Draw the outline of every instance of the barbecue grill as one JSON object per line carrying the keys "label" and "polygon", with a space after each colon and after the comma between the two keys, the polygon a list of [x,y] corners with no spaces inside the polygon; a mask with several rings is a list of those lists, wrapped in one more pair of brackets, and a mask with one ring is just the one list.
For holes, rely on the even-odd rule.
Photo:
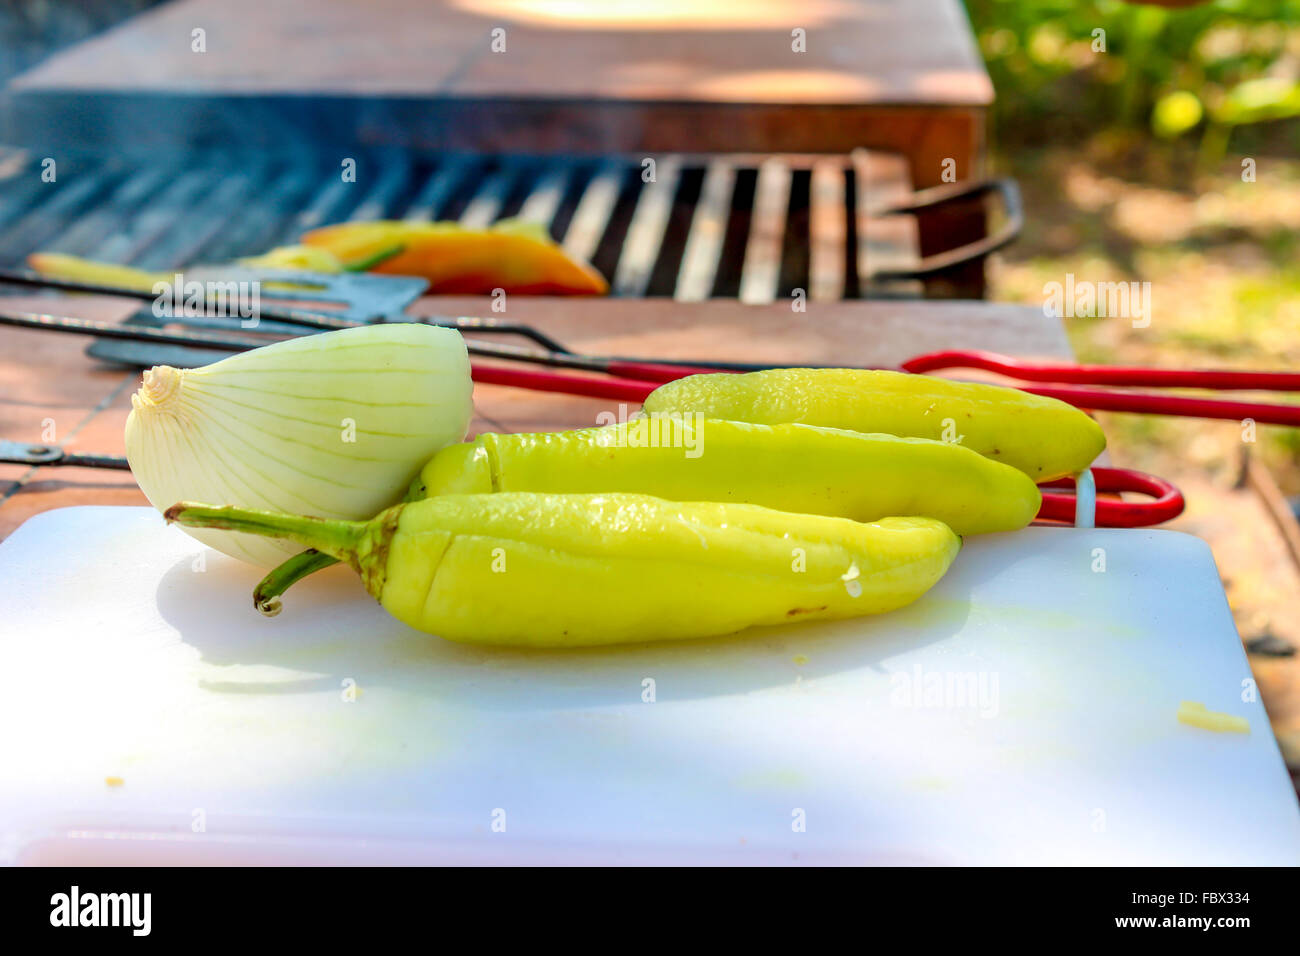
{"label": "barbecue grill", "polygon": [[[180,153],[147,161],[106,160],[86,155],[55,157],[55,181],[42,181],[43,156],[11,149],[0,160],[0,264],[11,268],[39,249],[163,270],[200,262],[221,262],[293,241],[305,229],[337,221],[391,218],[454,220],[479,228],[512,216],[543,223],[572,254],[589,260],[609,278],[616,297],[664,296],[687,302],[719,297],[758,303],[803,296],[810,300],[923,295],[922,281],[938,286],[1013,239],[1019,227],[1018,200],[1013,182],[980,182],[911,193],[903,160],[886,154],[733,156],[576,157],[455,154],[433,157],[392,150],[356,157],[356,182],[344,181],[339,155],[321,150],[282,156],[233,152]],[[966,247],[922,256],[925,217],[997,194],[1007,223],[988,238]]]}

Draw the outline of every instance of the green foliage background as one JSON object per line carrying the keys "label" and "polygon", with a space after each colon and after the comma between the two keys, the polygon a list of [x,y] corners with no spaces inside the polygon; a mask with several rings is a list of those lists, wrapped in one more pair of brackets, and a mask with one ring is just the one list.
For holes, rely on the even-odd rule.
{"label": "green foliage background", "polygon": [[[1199,138],[1202,162],[1210,166],[1221,160],[1236,130],[1247,125],[1300,116],[1300,0],[1226,0],[1178,9],[1101,0],[966,0],[966,5],[998,96],[994,120],[999,143],[1028,145],[1088,137],[1104,125],[1110,129],[1152,133],[1164,139]],[[1300,146],[1300,128],[1288,123],[1286,145]]]}

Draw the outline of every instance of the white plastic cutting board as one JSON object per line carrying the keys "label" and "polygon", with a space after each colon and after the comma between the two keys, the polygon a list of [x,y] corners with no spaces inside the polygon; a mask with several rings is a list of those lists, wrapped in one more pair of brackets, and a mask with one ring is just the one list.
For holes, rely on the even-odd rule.
{"label": "white plastic cutting board", "polygon": [[[577,652],[501,652],[458,646],[392,622],[342,567],[295,588],[279,618],[260,618],[248,598],[258,572],[204,548],[145,508],[77,507],[36,516],[0,545],[0,851],[12,862],[485,862],[1300,863],[1300,813],[1261,704],[1241,699],[1250,673],[1206,545],[1174,532],[1049,529],[970,539],[945,581],[911,608],[875,619],[755,630],[723,640]],[[1175,722],[1182,699],[1250,718],[1250,735],[1215,734]]]}

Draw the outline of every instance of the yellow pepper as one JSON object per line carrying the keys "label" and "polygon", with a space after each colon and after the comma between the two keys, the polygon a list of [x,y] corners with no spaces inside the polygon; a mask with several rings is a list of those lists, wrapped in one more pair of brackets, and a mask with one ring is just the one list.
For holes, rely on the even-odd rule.
{"label": "yellow pepper", "polygon": [[169,273],[159,273],[57,253],[37,252],[27,256],[27,264],[38,273],[54,278],[91,284],[110,286],[126,290],[152,292],[157,282],[171,283],[175,277]]}
{"label": "yellow pepper", "polygon": [[503,492],[588,493],[633,492],[679,501],[741,502],[789,511],[867,521],[895,515],[922,515],[944,521],[959,535],[1020,529],[1032,521],[1042,501],[1037,486],[1023,473],[956,444],[795,424],[767,425],[709,419],[645,418],[602,428],[531,434],[483,434],[472,442],[449,446],[433,456],[415,481],[407,500],[450,494]]}
{"label": "yellow pepper", "polygon": [[[301,270],[330,274],[342,271],[363,271],[424,277],[429,280],[431,293],[489,294],[497,289],[519,294],[600,295],[609,291],[605,279],[589,264],[570,258],[542,227],[530,222],[506,220],[485,229],[467,229],[456,223],[415,223],[392,221],[344,223],[311,231],[303,237],[303,244],[278,247],[261,255],[237,260],[243,266]],[[37,252],[27,257],[33,270],[52,277],[151,292],[157,282],[173,282],[173,272],[153,272],[56,253]]]}
{"label": "yellow pepper", "polygon": [[[922,515],[943,521],[960,535],[1020,529],[1034,519],[1042,500],[1036,485],[1022,473],[956,444],[791,424],[773,426],[679,417],[675,419],[641,419],[602,428],[530,434],[483,434],[472,442],[449,446],[431,458],[409,488],[408,502],[441,495],[507,492],[578,493],[640,493],[676,501],[713,501],[755,504],[780,510],[868,521],[896,515]],[[265,613],[277,613],[282,593],[301,579],[335,562],[329,556],[311,552],[292,557],[268,574],[255,590],[255,604]]]}
{"label": "yellow pepper", "polygon": [[[489,294],[499,288],[508,293],[541,294],[602,295],[609,290],[605,280],[590,264],[569,257],[540,225],[507,219],[484,229],[468,229],[454,222],[417,222],[395,221],[350,222],[312,230],[301,237],[304,244],[327,249],[346,265],[370,259],[369,271],[424,277],[429,280],[431,293]],[[398,250],[385,258],[385,250]]]}
{"label": "yellow pepper", "polygon": [[[37,272],[50,277],[138,291],[153,291],[156,283],[174,283],[175,272],[156,272],[57,253],[31,253],[27,259],[28,265]],[[258,256],[237,260],[237,265],[292,270],[300,270],[330,274],[342,271],[342,266],[338,259],[326,249],[298,245],[278,247]]]}
{"label": "yellow pepper", "polygon": [[367,522],[350,522],[182,503],[165,512],[169,522],[286,538],[349,563],[388,612],[410,626],[455,641],[490,645],[568,647],[693,638],[800,620],[835,619],[889,611],[914,601],[943,576],[960,547],[960,539],[943,523],[927,518],[889,518],[873,523],[776,511],[750,504],[676,503],[641,495],[558,495],[506,493],[446,496],[394,506]]}
{"label": "yellow pepper", "polygon": [[1090,465],[1105,447],[1105,437],[1099,425],[1082,412],[1061,401],[1006,387],[952,381],[926,375],[846,368],[842,369],[780,369],[741,374],[700,374],[667,383],[653,392],[644,403],[645,412],[689,414],[766,424],[795,423],[942,440],[964,445],[980,454],[1019,469],[1037,482],[1073,475]]}

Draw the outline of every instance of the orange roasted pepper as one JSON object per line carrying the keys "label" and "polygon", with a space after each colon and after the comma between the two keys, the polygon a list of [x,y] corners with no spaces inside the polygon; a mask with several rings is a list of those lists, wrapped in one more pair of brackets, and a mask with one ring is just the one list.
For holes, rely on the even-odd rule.
{"label": "orange roasted pepper", "polygon": [[608,292],[608,283],[590,264],[570,258],[539,224],[506,219],[486,229],[470,229],[453,222],[416,222],[394,221],[350,222],[312,230],[302,237],[303,244],[324,248],[337,257],[346,268],[363,261],[367,271],[424,277],[430,281],[430,293],[488,294],[499,288],[509,293],[565,295],[600,295]]}

